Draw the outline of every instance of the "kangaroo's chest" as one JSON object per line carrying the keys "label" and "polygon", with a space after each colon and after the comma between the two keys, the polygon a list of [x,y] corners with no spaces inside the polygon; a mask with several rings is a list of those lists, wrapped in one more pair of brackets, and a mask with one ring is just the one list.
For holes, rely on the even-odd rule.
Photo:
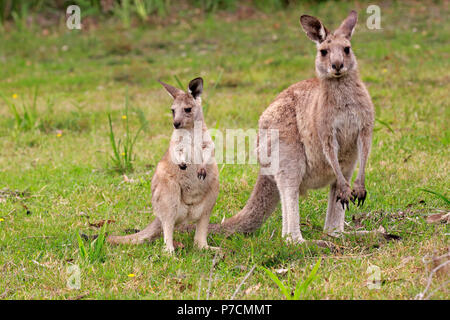
{"label": "kangaroo's chest", "polygon": [[352,106],[347,106],[339,110],[334,116],[332,124],[332,128],[340,153],[348,151],[349,149],[356,150],[356,143],[358,135],[361,129],[362,123],[362,115],[358,108],[357,104]]}
{"label": "kangaroo's chest", "polygon": [[209,179],[199,179],[197,171],[198,171],[198,166],[193,164],[189,164],[186,169],[183,173],[180,178],[179,183],[181,190],[181,194],[182,200],[185,204],[190,205],[198,203],[202,201],[209,188]]}

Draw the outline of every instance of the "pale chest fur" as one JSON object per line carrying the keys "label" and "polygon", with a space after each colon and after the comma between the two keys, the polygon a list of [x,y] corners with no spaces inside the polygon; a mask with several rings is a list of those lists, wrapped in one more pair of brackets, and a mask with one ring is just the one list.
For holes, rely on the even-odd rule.
{"label": "pale chest fur", "polygon": [[212,184],[216,182],[212,179],[216,179],[217,167],[215,164],[208,165],[206,169],[207,173],[205,180],[199,179],[197,173],[199,166],[191,164],[187,166],[186,170],[180,170],[179,175],[179,183],[181,190],[181,197],[184,204],[189,205],[195,204],[201,202],[205,196],[206,193],[212,188]]}
{"label": "pale chest fur", "polygon": [[[318,97],[319,118],[318,121],[323,124],[326,124],[326,127],[331,128],[333,136],[339,152],[339,157],[343,156],[352,150],[356,150],[356,140],[362,128],[366,125],[367,119],[371,119],[371,103],[370,98],[365,88],[362,83],[349,83],[329,85],[331,86]],[[320,131],[320,124],[318,128]]]}
{"label": "pale chest fur", "polygon": [[334,137],[335,137],[339,153],[345,153],[351,150],[356,149],[356,141],[359,133],[362,127],[362,117],[361,113],[358,109],[361,107],[357,105],[347,105],[336,112],[332,120],[331,128],[332,128]]}
{"label": "pale chest fur", "polygon": [[[172,137],[171,143],[170,158],[173,164],[175,164],[174,169],[177,174],[177,181],[181,190],[181,199],[184,204],[189,205],[197,204],[202,201],[206,193],[212,188],[212,184],[216,183],[218,172],[216,162],[212,156],[210,163],[206,167],[207,174],[205,179],[198,179],[198,171],[201,167],[203,162],[203,157],[211,151],[207,150],[205,155],[205,148],[212,148],[213,153],[214,146],[207,131],[200,130],[196,132],[187,130],[182,133],[182,138],[180,135],[181,130],[177,130]],[[181,163],[186,163],[186,170],[180,169],[178,165]]]}

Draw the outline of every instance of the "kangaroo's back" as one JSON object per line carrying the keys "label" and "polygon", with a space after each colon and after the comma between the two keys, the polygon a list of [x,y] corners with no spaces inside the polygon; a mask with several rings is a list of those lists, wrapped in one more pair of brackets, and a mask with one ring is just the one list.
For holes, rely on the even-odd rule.
{"label": "kangaroo's back", "polygon": [[281,92],[262,114],[259,120],[259,129],[274,129],[279,130],[280,137],[298,139],[298,134],[297,121],[299,117],[304,118],[309,111],[310,107],[318,93],[319,89],[319,82],[317,78],[313,78],[297,82]]}

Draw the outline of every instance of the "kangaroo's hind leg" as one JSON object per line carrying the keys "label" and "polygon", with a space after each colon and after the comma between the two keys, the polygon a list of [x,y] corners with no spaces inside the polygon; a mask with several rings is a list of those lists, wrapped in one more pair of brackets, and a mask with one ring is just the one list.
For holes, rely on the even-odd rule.
{"label": "kangaroo's hind leg", "polygon": [[187,214],[187,208],[181,201],[181,191],[179,185],[174,182],[166,180],[167,181],[160,181],[153,191],[152,196],[152,204],[155,214],[161,222],[163,233],[165,246],[165,250],[170,253],[174,253],[173,234],[175,226],[178,221],[183,221]]}
{"label": "kangaroo's hind leg", "polygon": [[209,222],[211,213],[216,201],[218,193],[218,188],[212,187],[210,191],[206,195],[202,202],[193,207],[191,214],[195,217],[199,217],[196,223],[196,230],[194,238],[194,242],[197,247],[201,249],[219,249],[215,247],[210,247],[207,242],[208,230]]}
{"label": "kangaroo's hind leg", "polygon": [[305,171],[305,163],[301,147],[299,144],[285,144],[280,142],[279,150],[280,158],[278,171],[274,175],[274,179],[277,185],[280,194],[282,214],[282,236],[286,238],[288,241],[297,242],[304,242],[300,229],[299,208],[299,190]]}
{"label": "kangaroo's hind leg", "polygon": [[[344,231],[345,211],[343,207],[340,202],[337,202],[337,193],[338,193],[336,181],[331,184],[330,189],[326,216],[324,228],[324,233],[334,236]],[[344,172],[345,179],[349,182],[353,173],[354,169]]]}

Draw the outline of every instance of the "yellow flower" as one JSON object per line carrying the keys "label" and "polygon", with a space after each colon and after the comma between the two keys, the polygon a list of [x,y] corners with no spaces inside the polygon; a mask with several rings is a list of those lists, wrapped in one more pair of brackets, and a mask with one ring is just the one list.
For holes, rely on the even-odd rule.
{"label": "yellow flower", "polygon": [[4,221],[4,219],[2,218],[0,218],[0,222]]}
{"label": "yellow flower", "polygon": [[383,73],[387,73],[388,71],[385,67],[382,71]]}
{"label": "yellow flower", "polygon": [[129,274],[128,273],[128,277],[133,278],[131,277],[135,277],[135,274],[131,274],[133,273]]}
{"label": "yellow flower", "polygon": [[126,120],[127,118],[127,116],[126,115],[122,115],[122,119]]}
{"label": "yellow flower", "polygon": [[123,153],[120,155],[125,156],[125,152],[121,152]]}
{"label": "yellow flower", "polygon": [[57,133],[57,137],[61,137],[62,135],[62,133]]}
{"label": "yellow flower", "polygon": [[18,95],[17,94],[13,94],[12,97],[13,99],[17,99]]}

